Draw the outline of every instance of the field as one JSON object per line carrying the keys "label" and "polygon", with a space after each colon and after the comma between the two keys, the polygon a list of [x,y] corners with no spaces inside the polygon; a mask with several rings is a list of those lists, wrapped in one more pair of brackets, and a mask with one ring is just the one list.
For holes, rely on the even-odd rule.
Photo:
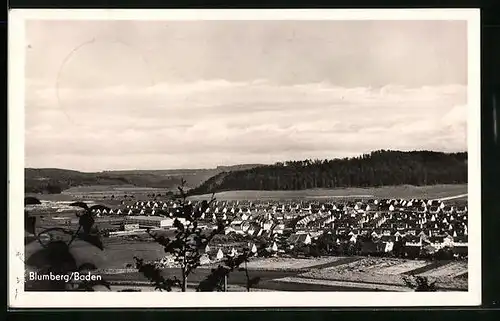
{"label": "field", "polygon": [[[315,189],[296,191],[235,191],[221,192],[216,194],[217,200],[255,200],[304,199],[341,198],[402,198],[406,199],[411,198],[438,199],[453,196],[467,194],[467,185],[463,184],[458,185],[409,186],[411,185],[397,186],[391,186],[372,188],[352,188],[330,189]],[[195,200],[204,199],[209,199],[211,195],[206,194],[204,195],[194,196],[190,197]]]}
{"label": "field", "polygon": [[[456,276],[467,272],[467,263],[449,261],[435,262],[413,261],[401,259],[375,258],[360,258],[359,260],[349,263],[322,269],[311,270],[299,276],[310,279],[341,281],[404,287],[403,276],[411,274],[417,275],[428,276],[431,280],[435,280],[438,288],[445,289],[467,290],[467,280],[461,279],[457,279]],[[423,272],[427,266],[429,270]]]}
{"label": "field", "polygon": [[[229,191],[216,193],[217,200],[279,200],[302,199],[348,198],[415,198],[436,199],[460,196],[456,200],[467,200],[467,184],[451,185],[413,186],[409,185],[397,186],[388,186],[372,188],[350,188],[328,189],[313,189],[297,191]],[[164,195],[169,191],[164,189],[131,186],[129,185],[119,185],[99,186],[89,186],[73,187],[64,191],[60,194],[26,194],[26,196],[33,196],[42,200],[53,201],[71,201],[85,199],[99,199],[100,203],[108,203],[112,202],[119,203],[119,201],[108,199],[112,195],[119,197],[125,195],[133,195],[136,199],[143,198],[152,193]],[[212,195],[204,194],[206,195],[191,196],[190,199],[196,200],[209,199]]]}
{"label": "field", "polygon": [[297,270],[306,269],[318,265],[329,264],[338,260],[342,258],[336,257],[322,257],[324,258],[307,259],[285,258],[269,258],[261,259],[250,261],[247,265],[249,269],[258,270]]}
{"label": "field", "polygon": [[[136,199],[147,199],[149,194],[159,194],[164,196],[170,191],[167,189],[153,188],[132,186],[130,185],[95,185],[93,186],[86,186],[72,187],[59,194],[42,194],[26,193],[26,196],[32,196],[44,201],[71,201],[80,200],[89,201],[93,200],[97,201],[101,204],[118,205],[125,195],[132,196]],[[111,199],[113,195],[115,199]]]}

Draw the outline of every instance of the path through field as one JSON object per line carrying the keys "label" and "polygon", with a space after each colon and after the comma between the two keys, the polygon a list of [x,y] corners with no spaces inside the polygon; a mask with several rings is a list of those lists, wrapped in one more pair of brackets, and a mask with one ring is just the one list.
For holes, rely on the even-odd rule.
{"label": "path through field", "polygon": [[451,200],[455,199],[464,198],[468,196],[467,192],[466,194],[463,194],[452,196],[441,198],[438,200],[441,201]]}

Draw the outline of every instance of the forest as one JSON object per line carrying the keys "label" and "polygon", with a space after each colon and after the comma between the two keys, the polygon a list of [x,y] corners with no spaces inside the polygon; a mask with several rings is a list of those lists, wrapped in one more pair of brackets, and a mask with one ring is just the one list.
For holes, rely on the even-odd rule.
{"label": "forest", "polygon": [[352,158],[279,162],[273,165],[267,165],[239,171],[223,172],[209,179],[196,188],[190,190],[190,194],[194,195],[233,190],[299,190],[319,188],[363,187],[373,187],[395,185],[413,185],[417,186],[441,184],[462,184],[467,182],[467,152],[451,153],[446,153],[430,151],[402,151],[380,150]]}

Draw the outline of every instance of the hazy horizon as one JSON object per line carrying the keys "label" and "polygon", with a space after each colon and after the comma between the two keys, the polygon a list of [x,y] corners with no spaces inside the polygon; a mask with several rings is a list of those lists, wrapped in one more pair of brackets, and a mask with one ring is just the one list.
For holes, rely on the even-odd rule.
{"label": "hazy horizon", "polygon": [[[213,169],[219,167],[232,167],[250,165],[273,165],[279,162],[283,163],[287,161],[304,161],[307,159],[296,159],[294,160],[278,160],[272,163],[241,163],[235,164],[219,165],[212,167],[202,167],[196,168],[192,167],[186,168],[152,168],[148,169],[138,168],[127,168],[107,169],[95,171],[86,171],[70,168],[43,167],[25,167],[25,169],[53,169],[62,170],[77,171],[87,173],[109,172],[144,171],[158,171],[181,170],[208,170]],[[362,154],[356,156],[346,157],[331,158],[328,160],[338,159],[358,157],[364,155]],[[438,152],[440,151],[424,150],[414,150],[410,151],[401,151],[404,152],[427,151],[434,152]],[[467,153],[467,150],[448,152],[449,153]],[[314,158],[308,158],[314,161]]]}
{"label": "hazy horizon", "polygon": [[126,21],[40,21],[26,22],[25,168],[62,168],[88,172],[120,170],[200,169],[243,164],[272,164],[280,161],[353,157],[379,149],[455,152],[467,151],[467,23],[463,21]]}

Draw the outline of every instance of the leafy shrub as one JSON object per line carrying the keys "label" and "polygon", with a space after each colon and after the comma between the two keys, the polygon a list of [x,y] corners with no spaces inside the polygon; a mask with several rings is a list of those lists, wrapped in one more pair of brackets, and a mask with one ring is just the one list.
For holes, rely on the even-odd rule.
{"label": "leafy shrub", "polygon": [[[26,290],[43,291],[69,291],[73,290],[82,291],[94,291],[94,286],[101,285],[110,289],[109,283],[101,279],[93,281],[82,281],[78,282],[68,279],[65,280],[62,276],[70,277],[75,273],[88,273],[98,268],[92,263],[86,262],[78,265],[71,251],[71,246],[74,241],[78,239],[89,243],[104,251],[103,243],[100,238],[100,233],[94,225],[95,221],[92,214],[93,207],[89,208],[85,203],[78,202],[70,205],[80,207],[84,209],[84,213],[77,213],[79,220],[79,228],[75,231],[58,227],[45,229],[37,233],[36,228],[36,217],[30,216],[28,211],[25,209],[25,230],[27,234],[25,237],[25,245],[36,241],[42,246],[39,250],[29,256],[25,263],[27,270],[42,275],[56,275],[62,277],[57,280],[29,280],[24,281]],[[25,198],[25,205],[31,205],[40,204],[40,201],[35,198]]]}
{"label": "leafy shrub", "polygon": [[[136,267],[152,284],[156,290],[163,291],[172,291],[174,287],[180,287],[182,292],[187,292],[188,277],[201,265],[201,259],[205,248],[216,235],[223,234],[225,229],[230,223],[228,220],[217,219],[215,228],[207,234],[198,226],[202,219],[203,214],[216,199],[213,194],[210,201],[202,201],[200,206],[194,207],[191,203],[187,201],[187,194],[184,190],[185,181],[183,179],[179,188],[179,194],[178,201],[180,206],[175,218],[174,225],[177,231],[174,237],[170,238],[163,235],[154,234],[150,231],[147,232],[157,243],[163,246],[165,252],[173,257],[175,262],[179,268],[181,273],[181,280],[174,276],[170,278],[162,275],[162,269],[153,262],[145,262],[142,258],[134,257]],[[247,262],[251,254],[247,249],[243,254],[238,255],[234,257],[227,257],[217,268],[213,269],[206,279],[199,284],[196,290],[201,292],[212,291],[218,291],[225,288],[224,284],[228,274],[238,268],[242,263]],[[250,279],[247,285],[252,286],[259,281],[255,279]]]}

